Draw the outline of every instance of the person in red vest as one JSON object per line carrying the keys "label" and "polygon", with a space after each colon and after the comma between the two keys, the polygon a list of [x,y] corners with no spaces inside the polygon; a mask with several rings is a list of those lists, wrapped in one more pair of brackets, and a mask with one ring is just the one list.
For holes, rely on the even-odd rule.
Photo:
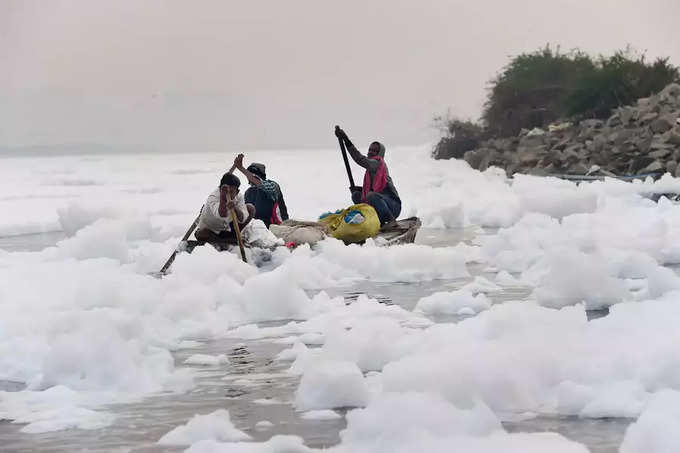
{"label": "person in red vest", "polygon": [[347,136],[347,134],[337,125],[334,134],[343,141],[351,157],[357,164],[366,169],[362,187],[352,187],[352,202],[357,203],[367,203],[375,209],[380,219],[381,226],[394,223],[401,212],[401,201],[384,159],[385,155],[385,146],[376,140],[369,145],[367,157],[360,153]]}

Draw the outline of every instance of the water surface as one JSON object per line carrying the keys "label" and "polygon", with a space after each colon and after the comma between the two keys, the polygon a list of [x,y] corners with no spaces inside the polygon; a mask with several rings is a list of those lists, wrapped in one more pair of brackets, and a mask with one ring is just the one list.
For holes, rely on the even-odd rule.
{"label": "water surface", "polygon": [[[84,451],[95,452],[144,452],[183,451],[183,447],[157,446],[156,441],[171,429],[186,422],[196,414],[207,414],[221,408],[228,409],[235,425],[258,441],[264,441],[276,434],[294,434],[302,437],[308,446],[320,448],[339,443],[339,433],[345,426],[344,417],[336,420],[304,420],[293,407],[294,395],[300,378],[285,373],[290,363],[273,361],[277,354],[288,346],[264,340],[221,339],[203,342],[198,347],[176,351],[174,355],[177,366],[182,368],[185,359],[194,354],[228,354],[231,364],[216,367],[194,366],[197,386],[191,392],[183,394],[158,394],[138,402],[114,405],[103,409],[115,414],[116,418],[111,426],[96,430],[73,429],[41,434],[27,434],[20,432],[22,425],[0,420],[0,442],[3,452],[27,452],[41,451],[64,452]],[[553,431],[586,445],[594,453],[612,453],[617,451],[630,419],[583,419],[576,417],[539,416],[530,419],[504,422],[505,429],[512,432]],[[395,304],[411,311],[419,299],[438,291],[451,291],[469,282],[468,278],[426,281],[412,283],[400,282],[382,283],[361,280],[348,287],[324,289],[330,296],[341,295],[350,303],[363,293],[386,304]],[[490,233],[476,228],[452,230],[421,230],[417,242],[433,246],[455,245],[460,242],[470,243],[477,235]],[[11,251],[39,250],[63,238],[63,232],[0,238],[0,249]],[[527,299],[532,289],[517,287],[488,295],[494,303]],[[471,275],[482,275],[493,280],[494,273],[485,273],[484,266],[469,265]],[[0,390],[21,391],[23,383],[0,382]],[[431,319],[436,322],[459,322],[465,316],[442,316]],[[589,319],[607,315],[607,310],[589,313]],[[264,420],[271,422],[271,427],[260,429],[255,424]]]}

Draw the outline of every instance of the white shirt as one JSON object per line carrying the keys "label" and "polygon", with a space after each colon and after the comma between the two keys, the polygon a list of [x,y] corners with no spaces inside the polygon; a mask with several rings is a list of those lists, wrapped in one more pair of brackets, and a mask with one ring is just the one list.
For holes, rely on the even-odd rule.
{"label": "white shirt", "polygon": [[[208,196],[200,216],[198,225],[198,229],[208,229],[217,234],[223,231],[231,231],[230,223],[232,222],[231,213],[228,209],[225,217],[219,216],[220,191],[219,186],[215,191]],[[243,195],[239,193],[234,200],[236,205],[235,210],[241,211],[244,220],[248,215]]]}

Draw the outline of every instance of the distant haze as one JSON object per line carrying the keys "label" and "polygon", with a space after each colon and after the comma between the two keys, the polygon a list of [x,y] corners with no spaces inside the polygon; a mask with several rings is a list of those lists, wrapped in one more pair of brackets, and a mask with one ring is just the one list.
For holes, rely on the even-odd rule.
{"label": "distant haze", "polygon": [[399,0],[151,1],[39,1],[0,1],[0,147],[82,143],[95,143],[117,146],[127,145],[186,150],[222,147],[269,148],[334,146],[333,125],[339,122],[362,148],[375,137],[390,145],[426,143],[438,135],[432,127],[432,116],[449,112],[456,117],[478,119],[490,80],[512,55],[534,50],[549,43],[567,50],[577,47],[592,53],[610,53],[629,44],[651,57],[670,56],[672,64],[680,65],[679,0],[533,0],[403,1]]}

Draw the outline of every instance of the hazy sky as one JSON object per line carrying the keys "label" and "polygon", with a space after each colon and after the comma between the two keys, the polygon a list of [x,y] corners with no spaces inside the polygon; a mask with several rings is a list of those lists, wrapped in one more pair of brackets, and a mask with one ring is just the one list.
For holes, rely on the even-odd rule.
{"label": "hazy sky", "polygon": [[0,0],[0,145],[27,145],[88,142],[108,144],[142,144],[160,147],[200,148],[237,145],[251,148],[333,146],[332,126],[339,122],[361,146],[375,137],[393,145],[422,143],[433,139],[432,116],[448,112],[464,118],[479,118],[488,80],[514,55],[552,43],[567,49],[577,47],[590,52],[610,53],[629,44],[651,56],[670,56],[673,64],[680,65],[680,0],[427,0],[417,1],[383,0],[164,1],[120,0],[27,1]]}

